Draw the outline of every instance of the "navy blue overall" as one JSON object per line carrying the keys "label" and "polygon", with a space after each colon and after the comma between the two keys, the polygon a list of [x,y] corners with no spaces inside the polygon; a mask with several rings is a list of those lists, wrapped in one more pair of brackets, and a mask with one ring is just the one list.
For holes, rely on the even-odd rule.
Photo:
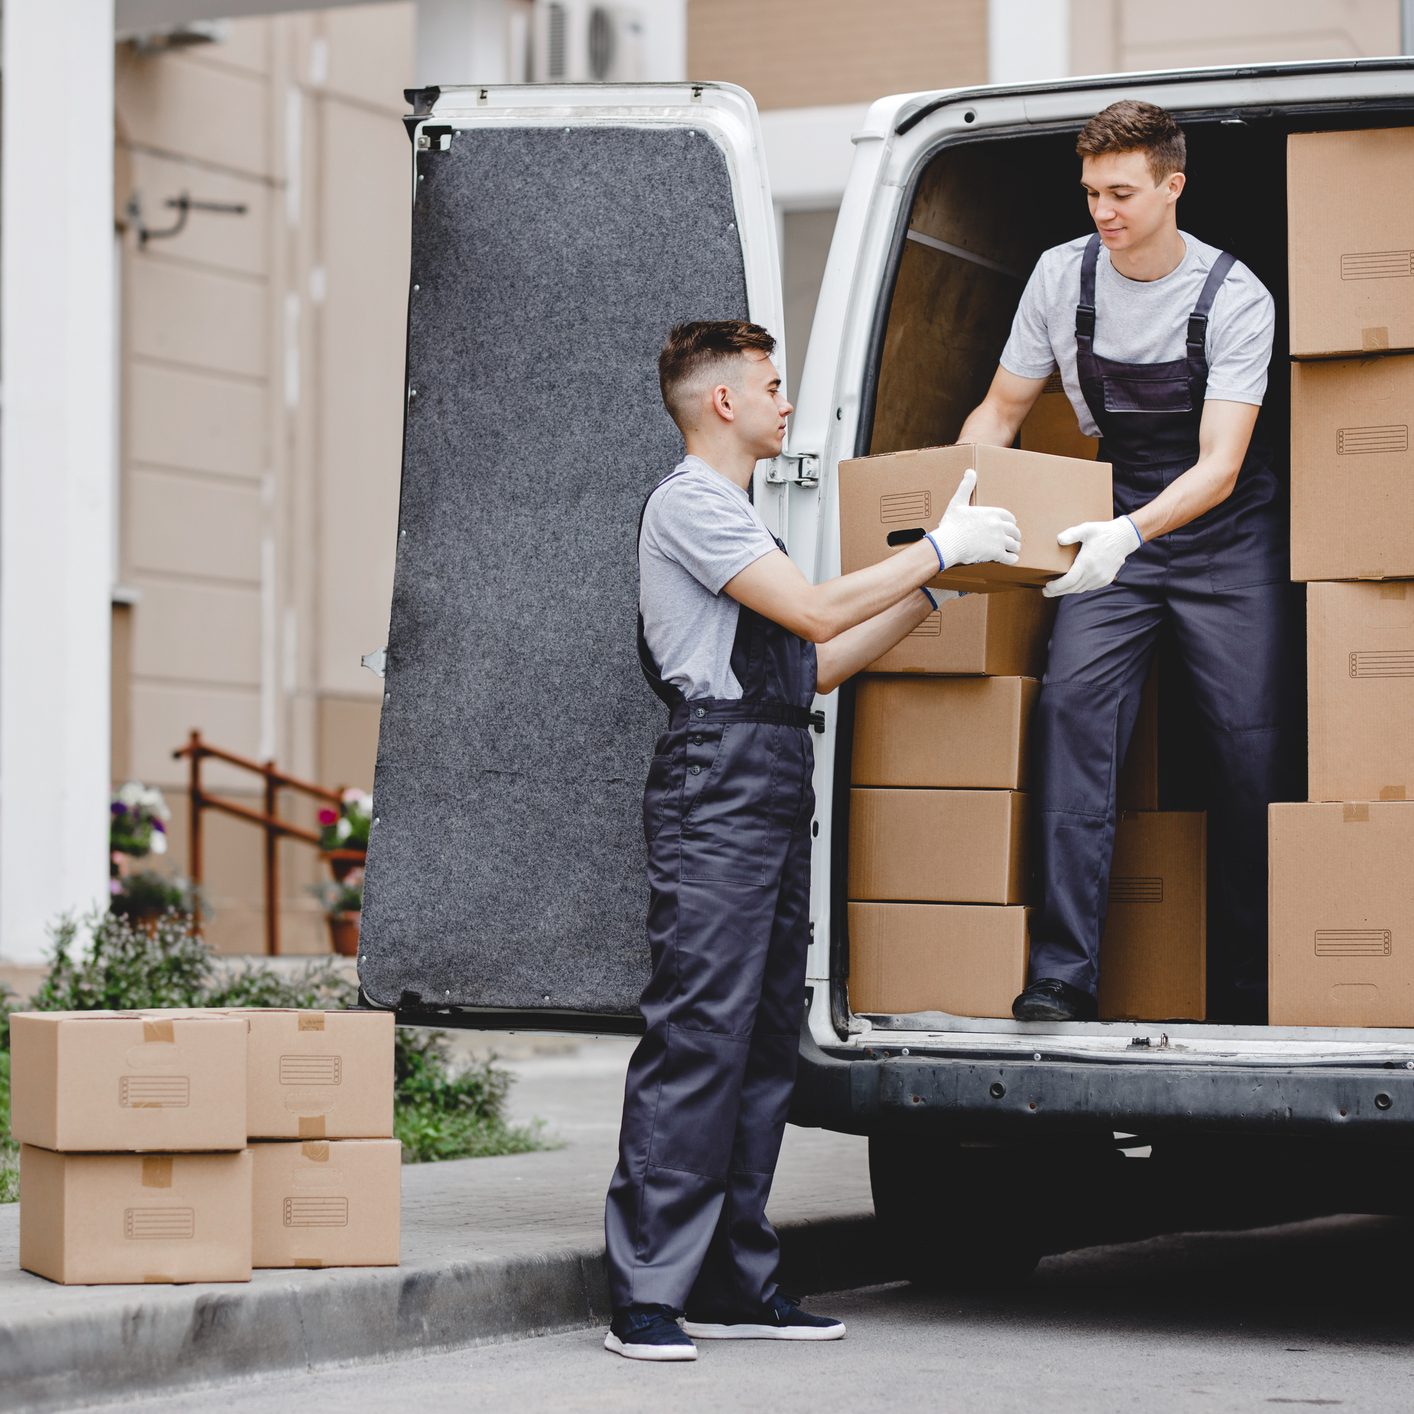
{"label": "navy blue overall", "polygon": [[[1030,976],[1057,979],[1096,993],[1116,821],[1116,777],[1135,723],[1139,698],[1161,628],[1168,626],[1191,679],[1193,698],[1214,767],[1209,816],[1215,994],[1209,1012],[1219,1019],[1261,1019],[1266,973],[1266,815],[1268,802],[1285,797],[1290,767],[1291,606],[1285,504],[1266,446],[1254,435],[1231,496],[1193,521],[1135,550],[1110,586],[1061,599],[1034,723],[1039,906],[1033,916]],[[1102,435],[1100,457],[1113,465],[1115,515],[1137,511],[1197,461],[1208,366],[1205,349],[1208,315],[1234,258],[1225,253],[1215,262],[1188,323],[1184,358],[1148,366],[1118,363],[1094,352],[1097,233],[1084,251],[1076,324],[1080,389]]]}
{"label": "navy blue overall", "polygon": [[809,729],[817,673],[814,646],[742,605],[730,665],[744,692],[740,699],[688,699],[661,676],[638,621],[638,646],[645,677],[670,710],[669,729],[658,739],[643,795],[650,896],[647,930],[653,971],[640,1001],[647,1028],[628,1067],[618,1161],[606,1202],[606,1241],[612,1305],[659,1303],[678,1310],[731,1311],[754,1307],[774,1294],[779,1243],[765,1213],[795,1077],[808,942],[813,750]]}

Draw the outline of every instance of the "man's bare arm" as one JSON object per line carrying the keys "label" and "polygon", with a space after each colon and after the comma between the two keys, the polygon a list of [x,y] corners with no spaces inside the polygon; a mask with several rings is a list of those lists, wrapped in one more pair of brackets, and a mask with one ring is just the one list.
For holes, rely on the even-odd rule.
{"label": "man's bare arm", "polygon": [[908,546],[881,562],[821,584],[812,584],[789,558],[777,549],[762,557],[727,582],[724,593],[810,642],[822,645],[912,595],[926,608],[926,599],[915,591],[938,572],[938,558],[927,539]]}
{"label": "man's bare arm", "polygon": [[983,402],[968,416],[957,438],[957,442],[1001,446],[1011,446],[1023,423],[1039,397],[1047,380],[1043,378],[1023,378],[999,365]]}
{"label": "man's bare arm", "polygon": [[1159,495],[1133,513],[1131,518],[1145,542],[1182,527],[1228,498],[1235,486],[1257,419],[1259,407],[1244,403],[1214,400],[1205,402],[1199,431],[1199,459],[1193,466],[1172,481]]}

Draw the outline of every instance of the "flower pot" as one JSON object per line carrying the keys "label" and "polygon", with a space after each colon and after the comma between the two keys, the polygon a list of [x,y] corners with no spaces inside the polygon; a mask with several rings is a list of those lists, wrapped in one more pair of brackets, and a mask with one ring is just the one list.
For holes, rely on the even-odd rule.
{"label": "flower pot", "polygon": [[361,914],[357,912],[327,914],[334,953],[342,956],[357,957],[359,949],[360,925]]}
{"label": "flower pot", "polygon": [[324,851],[324,856],[329,864],[333,878],[338,882],[343,882],[354,870],[363,868],[366,861],[365,851],[361,849],[337,849]]}

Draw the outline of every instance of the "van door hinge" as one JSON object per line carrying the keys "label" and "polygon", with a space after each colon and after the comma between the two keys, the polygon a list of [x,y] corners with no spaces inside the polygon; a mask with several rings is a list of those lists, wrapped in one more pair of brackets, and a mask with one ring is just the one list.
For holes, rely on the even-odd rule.
{"label": "van door hinge", "polygon": [[819,484],[821,456],[813,453],[782,453],[768,464],[766,478],[767,484],[794,484],[813,487]]}

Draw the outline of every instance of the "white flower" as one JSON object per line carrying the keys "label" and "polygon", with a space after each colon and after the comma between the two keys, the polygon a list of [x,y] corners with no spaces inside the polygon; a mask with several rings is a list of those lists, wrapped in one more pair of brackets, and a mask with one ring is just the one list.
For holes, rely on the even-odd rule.
{"label": "white flower", "polygon": [[168,848],[166,836],[162,833],[154,830],[151,835],[150,846],[151,853],[159,855],[166,853]]}
{"label": "white flower", "polygon": [[335,833],[336,837],[340,842],[345,840],[352,834],[352,827],[349,820],[341,816],[335,826]]}

